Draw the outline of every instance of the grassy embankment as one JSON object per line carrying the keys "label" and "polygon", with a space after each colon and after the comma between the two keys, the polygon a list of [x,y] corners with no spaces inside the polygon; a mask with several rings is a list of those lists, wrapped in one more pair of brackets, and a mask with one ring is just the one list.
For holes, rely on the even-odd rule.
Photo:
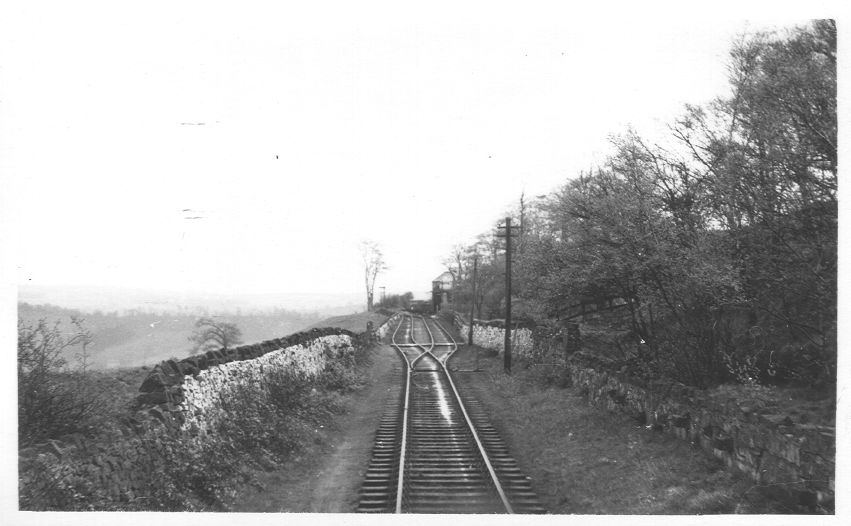
{"label": "grassy embankment", "polygon": [[[503,374],[503,358],[492,351],[462,346],[450,365],[458,371],[459,385],[487,406],[493,420],[524,472],[532,478],[533,486],[551,514],[665,514],[802,513],[807,512],[772,497],[768,488],[759,487],[742,475],[729,472],[720,461],[676,438],[650,430],[625,415],[607,412],[589,405],[586,399],[547,366],[531,366],[515,358],[511,376]],[[462,372],[473,369],[476,350],[479,354],[479,372]]]}

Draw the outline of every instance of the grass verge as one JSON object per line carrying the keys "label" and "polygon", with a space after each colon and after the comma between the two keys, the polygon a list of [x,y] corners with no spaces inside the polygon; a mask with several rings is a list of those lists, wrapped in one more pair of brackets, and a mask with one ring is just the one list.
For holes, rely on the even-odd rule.
{"label": "grass verge", "polygon": [[[459,384],[488,407],[492,420],[525,473],[530,477],[543,505],[553,514],[676,514],[803,513],[807,512],[771,497],[768,488],[759,487],[743,476],[727,471],[721,462],[677,439],[651,430],[626,416],[591,407],[551,366],[529,366],[515,360],[512,376],[504,375],[502,358],[491,351],[462,346],[450,364],[458,371]],[[478,372],[461,372],[473,369],[476,351],[480,352]]]}

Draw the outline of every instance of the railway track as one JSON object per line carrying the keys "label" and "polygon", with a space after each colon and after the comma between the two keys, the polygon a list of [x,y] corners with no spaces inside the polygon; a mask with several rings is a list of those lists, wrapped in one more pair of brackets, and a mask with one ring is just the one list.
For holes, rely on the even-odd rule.
{"label": "railway track", "polygon": [[474,401],[461,398],[446,364],[457,349],[456,342],[437,320],[404,314],[392,334],[392,344],[406,364],[404,384],[397,396],[389,402],[377,433],[373,454],[360,495],[358,512],[413,513],[544,513],[526,477],[521,473],[495,429],[489,423],[481,406]]}

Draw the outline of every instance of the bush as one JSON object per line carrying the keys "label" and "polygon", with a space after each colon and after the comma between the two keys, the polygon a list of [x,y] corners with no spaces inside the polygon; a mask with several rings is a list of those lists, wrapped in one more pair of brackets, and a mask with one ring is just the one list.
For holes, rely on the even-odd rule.
{"label": "bush", "polygon": [[573,383],[569,367],[558,365],[556,366],[551,366],[543,367],[542,378],[544,385],[548,386],[552,386],[560,388],[565,388],[572,387]]}
{"label": "bush", "polygon": [[364,360],[362,349],[328,357],[326,368],[315,378],[288,370],[282,371],[261,390],[245,384],[232,384],[224,402],[227,415],[202,437],[197,429],[180,430],[173,421],[137,420],[137,415],[125,415],[124,422],[137,421],[133,428],[142,427],[138,435],[106,420],[98,432],[74,445],[60,442],[34,446],[20,453],[20,508],[24,510],[135,510],[158,511],[227,511],[231,508],[240,486],[258,483],[252,467],[267,469],[316,439],[316,427],[328,424],[329,414],[341,411],[342,394],[359,384],[358,363]]}
{"label": "bush", "polygon": [[[17,356],[18,362],[18,433],[20,445],[25,445],[70,433],[87,431],[89,421],[95,413],[99,399],[98,392],[89,381],[87,346],[92,342],[91,333],[84,328],[82,319],[74,317],[71,321],[74,327],[69,337],[65,335],[59,321],[50,326],[44,318],[33,326],[19,319]],[[68,366],[66,355],[79,346],[79,351],[75,355],[78,366],[72,369]]]}

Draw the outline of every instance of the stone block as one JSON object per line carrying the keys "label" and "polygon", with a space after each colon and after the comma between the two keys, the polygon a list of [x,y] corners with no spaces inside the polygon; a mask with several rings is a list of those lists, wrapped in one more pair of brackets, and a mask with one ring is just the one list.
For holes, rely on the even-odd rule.
{"label": "stone block", "polygon": [[158,407],[154,407],[149,409],[148,413],[158,421],[165,424],[166,416],[165,412]]}
{"label": "stone block", "polygon": [[198,365],[197,360],[190,358],[182,360],[179,364],[180,368],[183,375],[195,376],[199,373],[201,369]]}
{"label": "stone block", "polygon": [[140,387],[140,392],[162,391],[167,384],[167,380],[164,374],[159,369],[155,368],[145,379]]}
{"label": "stone block", "polygon": [[160,366],[164,374],[168,376],[182,376],[183,374],[182,370],[177,361],[170,359],[165,361],[161,362]]}
{"label": "stone block", "polygon": [[159,390],[140,394],[137,398],[138,403],[145,405],[155,405],[159,404],[166,403],[168,399],[164,388]]}
{"label": "stone block", "polygon": [[178,385],[169,387],[165,391],[167,395],[167,402],[171,404],[178,404],[183,401],[184,397],[183,387]]}

